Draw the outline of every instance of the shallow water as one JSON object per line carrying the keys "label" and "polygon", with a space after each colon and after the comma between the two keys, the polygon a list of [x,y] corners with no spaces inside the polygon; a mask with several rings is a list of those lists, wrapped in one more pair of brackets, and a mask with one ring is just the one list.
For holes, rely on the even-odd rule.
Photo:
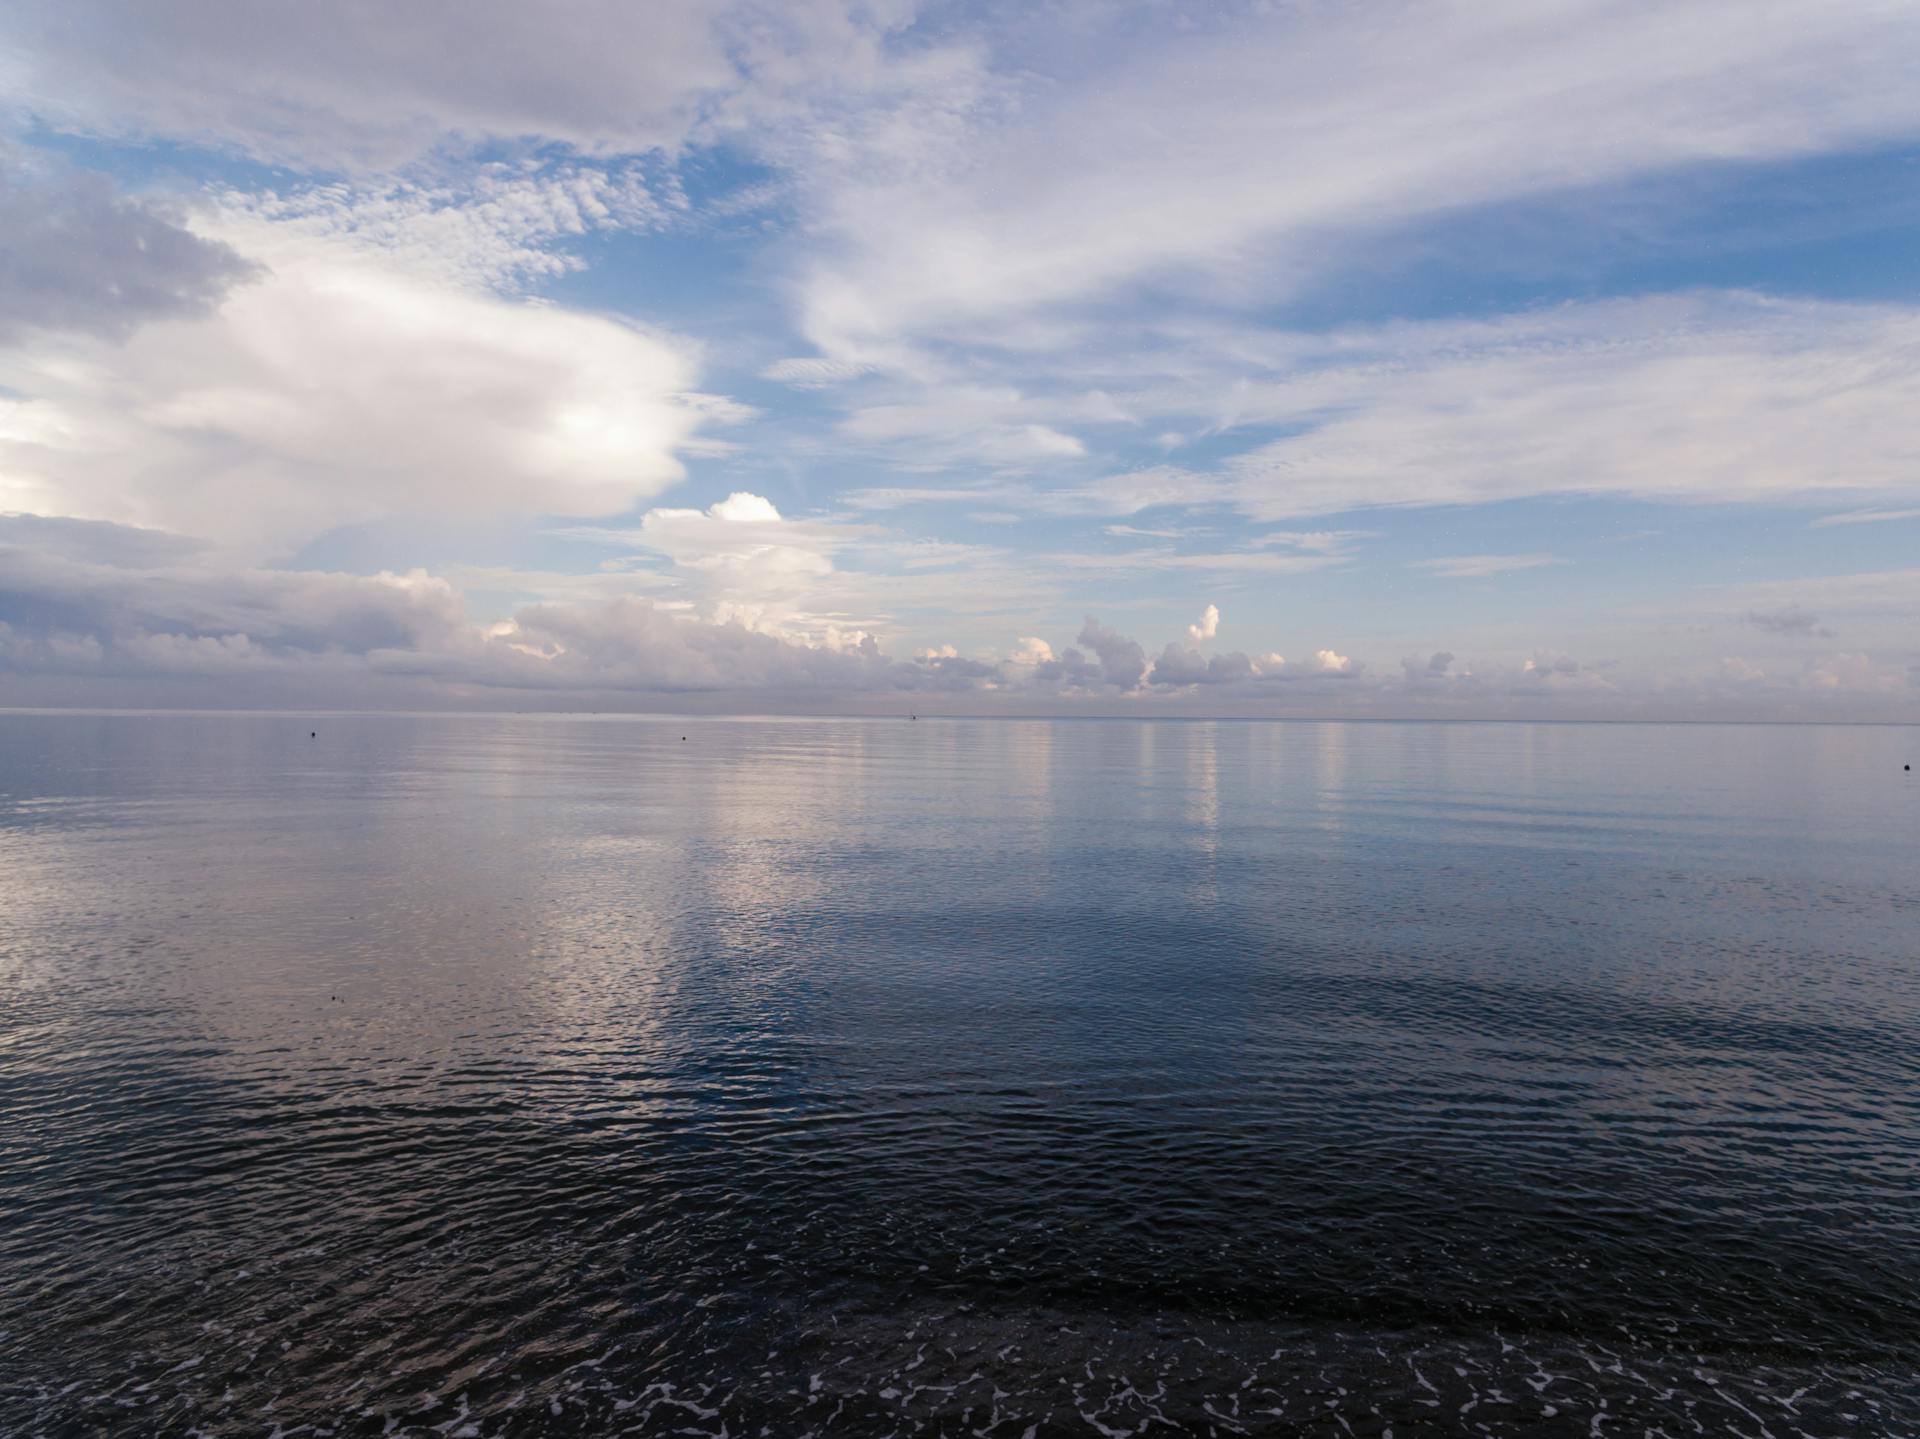
{"label": "shallow water", "polygon": [[1920,1432],[1920,805],[1920,730],[1792,727],[0,715],[0,1432],[851,1434],[1914,1434]]}

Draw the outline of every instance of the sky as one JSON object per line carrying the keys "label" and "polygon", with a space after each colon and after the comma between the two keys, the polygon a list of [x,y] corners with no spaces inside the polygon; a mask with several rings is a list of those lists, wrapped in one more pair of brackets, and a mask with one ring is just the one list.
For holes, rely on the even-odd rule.
{"label": "sky", "polygon": [[11,0],[0,12],[0,705],[1920,721],[1920,7],[1907,0],[1332,0],[1214,5],[783,0],[611,3]]}

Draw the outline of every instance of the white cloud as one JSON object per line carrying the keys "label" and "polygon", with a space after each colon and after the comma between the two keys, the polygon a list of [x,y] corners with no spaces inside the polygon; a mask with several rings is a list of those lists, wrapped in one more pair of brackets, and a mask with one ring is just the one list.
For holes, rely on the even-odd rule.
{"label": "white cloud", "polygon": [[1251,549],[1181,553],[1168,548],[1110,553],[1056,552],[1045,557],[1048,563],[1085,576],[1095,574],[1132,575],[1147,571],[1169,571],[1236,572],[1271,576],[1307,574],[1344,563],[1344,557],[1327,555],[1278,555]]}
{"label": "white cloud", "polygon": [[789,690],[842,694],[970,687],[997,679],[999,669],[943,651],[910,662],[889,659],[869,635],[843,644],[808,644],[724,620],[704,620],[632,595],[525,606],[506,621],[486,625],[470,618],[461,594],[446,579],[420,571],[370,576],[225,567],[201,556],[189,541],[114,526],[0,516],[0,676],[200,677],[423,678],[449,685],[539,690],[654,692]]}
{"label": "white cloud", "polygon": [[[491,621],[474,617],[450,578],[420,571],[358,575],[238,568],[181,537],[88,522],[0,516],[0,698],[149,694],[162,683],[182,702],[390,700],[508,692],[585,696],[722,694],[747,707],[782,704],[788,695],[829,707],[873,696],[934,692],[977,703],[1217,707],[1249,713],[1442,713],[1899,715],[1916,692],[1911,650],[1797,651],[1792,664],[1710,652],[1698,665],[1589,663],[1550,647],[1504,664],[1464,665],[1446,650],[1405,661],[1392,680],[1375,677],[1358,658],[1324,647],[1298,668],[1276,655],[1210,654],[1176,640],[1150,662],[1138,641],[1089,617],[1068,649],[1028,635],[1005,664],[969,658],[953,644],[926,645],[912,660],[893,659],[870,633],[814,643],[636,595],[586,586]],[[1896,575],[1846,577],[1863,603],[1913,582]],[[47,690],[47,684],[146,685],[146,690]],[[475,571],[468,583],[502,578]]]}
{"label": "white cloud", "polygon": [[0,506],[158,526],[206,536],[262,553],[294,546],[330,527],[398,514],[467,518],[516,513],[592,515],[616,512],[682,478],[680,452],[712,417],[728,414],[697,394],[698,356],[684,341],[601,316],[504,300],[408,272],[348,242],[237,210],[220,216],[215,236],[263,268],[209,319],[149,324],[121,347],[73,336],[0,357],[0,383],[17,396],[0,416]]}
{"label": "white cloud", "polygon": [[1439,557],[1414,562],[1414,566],[1444,578],[1484,578],[1505,573],[1533,569],[1560,563],[1555,555],[1543,553],[1524,554],[1489,554]]}
{"label": "white cloud", "polygon": [[1887,522],[1920,518],[1920,508],[1905,509],[1887,509],[1865,510],[1840,513],[1819,517],[1810,523],[1812,528]]}
{"label": "white cloud", "polygon": [[835,360],[818,357],[795,357],[773,362],[760,371],[761,377],[802,390],[823,389],[870,373],[872,367],[858,362]]}
{"label": "white cloud", "polygon": [[186,139],[308,169],[392,168],[455,142],[546,140],[590,152],[634,153],[680,147],[699,126],[791,119],[814,97],[872,83],[888,31],[901,19],[892,5],[706,3],[702,0],[653,0],[643,5],[591,2],[557,9],[483,0],[423,0],[400,11],[366,0],[347,0],[321,7],[222,0],[191,6],[121,6],[105,0],[23,0],[6,8],[0,27],[13,103],[47,123],[85,133]]}
{"label": "white cloud", "polygon": [[819,232],[836,246],[809,274],[803,290],[805,328],[826,356],[897,365],[912,347],[937,337],[1013,350],[1057,343],[1102,298],[1156,287],[1240,298],[1293,290],[1336,257],[1348,236],[1470,206],[1609,183],[1681,166],[1791,157],[1907,136],[1920,129],[1920,105],[1907,60],[1920,42],[1920,12],[1871,0],[1768,6],[1762,19],[1745,0],[1708,0],[1678,8],[1648,0],[1488,0],[1475,4],[1276,7],[1193,19],[1183,27],[1136,20],[1124,47],[1097,22],[1066,33],[1035,19],[1010,67],[1028,76],[1019,90],[953,83],[864,126],[843,128],[802,173]]}
{"label": "white cloud", "polygon": [[1196,645],[1214,638],[1217,634],[1220,620],[1220,613],[1217,607],[1210,603],[1206,607],[1197,623],[1187,626],[1187,635],[1190,643]]}
{"label": "white cloud", "polygon": [[1272,379],[1242,384],[1235,400],[1240,423],[1290,427],[1293,433],[1250,449],[1207,474],[1164,469],[1084,483],[1076,493],[1125,513],[1154,504],[1229,504],[1252,518],[1271,521],[1373,507],[1469,504],[1545,495],[1613,495],[1691,503],[1804,501],[1815,496],[1913,494],[1919,484],[1909,458],[1920,445],[1920,309],[1705,293],[1568,305],[1486,321],[1442,321],[1364,328],[1321,337],[1269,337]]}
{"label": "white cloud", "polygon": [[736,491],[710,507],[708,513],[711,518],[728,523],[779,523],[782,518],[775,506],[764,497],[747,492]]}
{"label": "white cloud", "polygon": [[1031,396],[1011,388],[970,385],[943,379],[913,388],[910,397],[883,398],[857,405],[838,428],[839,439],[847,445],[885,455],[900,469],[936,469],[967,461],[1013,472],[1082,458],[1087,452],[1084,442],[1056,426],[1078,420],[1111,421],[1111,403],[1085,397]]}
{"label": "white cloud", "polygon": [[446,178],[309,185],[288,192],[226,193],[220,197],[230,224],[259,231],[264,223],[282,251],[305,239],[336,254],[344,248],[430,282],[486,292],[509,290],[585,268],[585,262],[565,246],[597,232],[645,233],[676,224],[688,205],[675,174],[663,170],[651,179],[647,170],[632,162],[605,167],[570,163],[543,166],[495,164],[479,167],[456,181]]}

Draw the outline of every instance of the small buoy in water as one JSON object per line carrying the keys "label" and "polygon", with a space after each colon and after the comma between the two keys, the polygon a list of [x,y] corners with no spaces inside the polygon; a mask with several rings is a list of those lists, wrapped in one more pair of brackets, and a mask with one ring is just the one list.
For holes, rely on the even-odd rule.
{"label": "small buoy in water", "polygon": [[317,732],[310,732],[310,738],[317,738]]}
{"label": "small buoy in water", "polygon": [[681,738],[681,741],[684,742],[686,741],[687,737],[683,735]]}

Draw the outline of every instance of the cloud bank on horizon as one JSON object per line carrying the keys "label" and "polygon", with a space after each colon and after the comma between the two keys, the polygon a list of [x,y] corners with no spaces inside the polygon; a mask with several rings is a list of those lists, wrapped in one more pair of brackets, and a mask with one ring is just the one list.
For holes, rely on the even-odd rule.
{"label": "cloud bank on horizon", "polygon": [[0,704],[348,705],[1920,719],[1920,86],[1920,8],[1893,0],[1502,0],[1134,7],[842,0],[312,6],[23,0],[0,13]]}

